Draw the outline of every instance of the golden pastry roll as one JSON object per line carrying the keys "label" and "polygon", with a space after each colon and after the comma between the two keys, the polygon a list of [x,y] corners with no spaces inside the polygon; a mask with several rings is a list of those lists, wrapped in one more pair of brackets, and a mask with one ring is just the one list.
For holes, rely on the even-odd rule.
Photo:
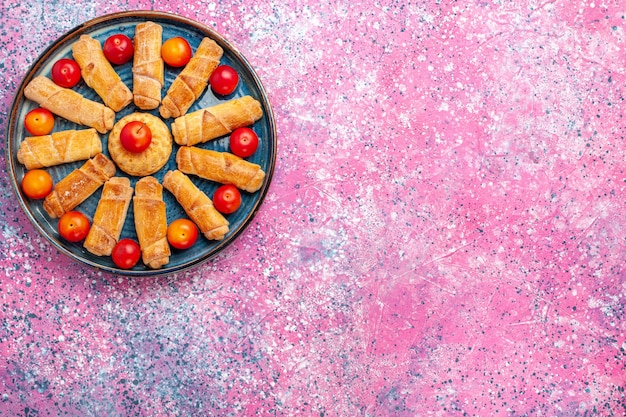
{"label": "golden pastry roll", "polygon": [[205,179],[225,184],[231,184],[244,191],[253,192],[257,191],[262,185],[265,177],[265,173],[259,165],[250,162],[228,152],[222,152],[194,147],[184,147],[179,148],[176,157],[178,169],[184,173],[198,176]]}
{"label": "golden pastry roll", "polygon": [[109,256],[117,243],[121,234],[133,192],[129,179],[125,177],[113,177],[104,184],[99,202],[95,211],[91,227],[83,245],[89,252],[99,256]]}
{"label": "golden pastry roll", "polygon": [[89,159],[102,151],[102,142],[98,132],[93,128],[80,130],[68,130],[55,132],[49,135],[26,137],[20,144],[17,154],[17,159],[21,163],[28,169],[32,169],[53,166],[66,163]]}
{"label": "golden pastry roll", "polygon": [[172,134],[176,143],[180,145],[192,146],[196,144],[203,143],[230,133],[237,128],[251,125],[262,117],[263,113],[260,102],[250,96],[245,96],[240,98],[234,99],[209,107],[195,111],[175,119],[171,126]]}
{"label": "golden pastry roll", "polygon": [[81,75],[86,84],[94,90],[102,99],[105,105],[114,111],[118,112],[132,102],[133,96],[130,90],[121,79],[105,56],[102,49],[100,42],[87,35],[81,35],[79,39],[73,43],[72,48],[73,57],[81,68]]}
{"label": "golden pastry roll", "polygon": [[57,183],[52,191],[45,199],[43,203],[43,207],[50,217],[55,218],[60,217],[67,212],[72,210],[90,196],[115,174],[116,168],[113,162],[107,158],[104,154],[100,153],[88,160],[80,167],[71,172]]}
{"label": "golden pastry roll", "polygon": [[149,21],[140,23],[136,27],[134,39],[134,52],[132,72],[133,74],[133,94],[134,104],[139,108],[145,110],[155,109],[161,104],[162,89],[164,85],[164,63],[161,56],[162,36],[162,27],[154,22]]}
{"label": "golden pastry roll", "polygon": [[25,88],[24,93],[27,98],[37,103],[42,107],[47,109],[53,113],[72,122],[94,128],[99,132],[103,134],[111,130],[114,124],[115,114],[113,110],[100,103],[85,98],[77,92],[71,89],[60,87],[47,77],[41,76],[37,76],[30,81]]}
{"label": "golden pastry roll", "polygon": [[167,172],[163,179],[163,186],[174,195],[177,200],[191,220],[197,225],[203,235],[210,240],[222,240],[229,230],[229,222],[214,206],[212,200],[192,182],[190,178],[178,170],[174,170]]}
{"label": "golden pastry roll", "polygon": [[163,188],[156,178],[151,176],[146,176],[137,181],[135,188],[135,195],[133,199],[134,221],[138,239],[142,254],[142,259],[144,264],[153,269],[157,269],[168,263],[171,253],[167,238],[167,228],[166,205],[162,198]]}
{"label": "golden pastry roll", "polygon": [[214,40],[204,37],[193,56],[184,68],[173,81],[162,101],[159,111],[163,118],[179,117],[185,114],[192,105],[200,96],[208,84],[209,78],[218,65],[223,54],[223,50]]}

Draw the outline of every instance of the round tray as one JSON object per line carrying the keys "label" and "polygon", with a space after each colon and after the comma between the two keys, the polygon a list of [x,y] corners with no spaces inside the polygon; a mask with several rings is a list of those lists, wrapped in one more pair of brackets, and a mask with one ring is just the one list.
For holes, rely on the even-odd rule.
{"label": "round tray", "polygon": [[[19,203],[28,218],[39,232],[61,252],[79,262],[95,268],[119,274],[139,276],[170,273],[196,266],[212,258],[229,245],[250,223],[259,209],[268,191],[274,168],[277,148],[274,116],[266,93],[256,73],[244,56],[219,34],[202,24],[174,14],[150,11],[135,11],[111,14],[93,19],[69,31],[46,49],[33,64],[20,84],[10,111],[6,135],[6,150],[7,170]],[[171,249],[172,253],[168,264],[156,271],[147,267],[140,261],[133,269],[119,269],[108,256],[95,256],[84,249],[81,242],[72,244],[60,237],[57,228],[58,219],[51,218],[43,208],[43,200],[32,200],[23,195],[20,185],[26,169],[17,159],[17,151],[22,140],[29,135],[24,126],[24,116],[39,105],[25,98],[23,89],[34,77],[42,75],[50,78],[52,65],[60,58],[72,57],[71,46],[81,35],[86,34],[103,43],[111,34],[122,33],[133,39],[136,25],[150,20],[163,27],[163,41],[175,36],[181,36],[188,40],[194,52],[204,37],[210,37],[223,48],[224,53],[220,63],[229,65],[236,69],[240,77],[239,85],[231,95],[224,97],[215,95],[209,86],[188,111],[193,111],[246,95],[252,96],[262,104],[263,117],[251,126],[259,137],[259,147],[255,154],[245,159],[261,166],[266,174],[262,187],[255,193],[242,192],[242,205],[236,212],[225,216],[230,224],[230,230],[222,241],[210,241],[200,235],[197,242],[191,248],[184,250]],[[164,189],[163,198],[166,204],[168,224],[177,218],[188,217],[171,193]],[[55,183],[77,168],[83,165],[85,160],[46,168]],[[92,219],[101,194],[102,187],[76,208]],[[120,238],[131,238],[137,240],[134,224],[134,217],[131,203]],[[229,151],[229,137],[225,136],[197,146],[218,151]],[[129,63],[113,67],[132,91],[132,59]],[[178,146],[175,142],[170,158],[164,167],[152,175],[161,181],[166,172],[177,168],[175,158]],[[219,184],[190,175],[195,185],[211,197]],[[103,102],[82,80],[73,89],[92,101]],[[87,128],[55,116],[55,131]],[[162,95],[182,69],[176,69],[165,65],[165,84]],[[116,114],[116,121],[128,114],[139,111],[132,103]],[[103,153],[108,156],[108,133],[102,135]],[[128,176],[133,187],[139,177],[130,176],[118,169],[115,176]],[[158,110],[146,111],[159,117]],[[166,119],[165,123],[170,126],[174,119]]]}

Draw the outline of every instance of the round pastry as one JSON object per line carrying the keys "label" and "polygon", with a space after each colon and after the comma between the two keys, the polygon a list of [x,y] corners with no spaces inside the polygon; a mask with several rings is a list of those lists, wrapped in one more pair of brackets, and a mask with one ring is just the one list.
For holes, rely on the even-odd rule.
{"label": "round pastry", "polygon": [[[114,126],[109,135],[108,142],[108,149],[111,157],[120,169],[129,175],[138,176],[146,176],[154,173],[163,167],[166,163],[172,151],[172,137],[167,126],[161,119],[148,113],[141,113],[137,112],[128,115],[120,119]],[[130,152],[123,147],[120,138],[120,134],[125,125],[132,121],[138,121],[144,123],[150,128],[152,135],[152,139],[150,145],[144,151],[136,153]]]}

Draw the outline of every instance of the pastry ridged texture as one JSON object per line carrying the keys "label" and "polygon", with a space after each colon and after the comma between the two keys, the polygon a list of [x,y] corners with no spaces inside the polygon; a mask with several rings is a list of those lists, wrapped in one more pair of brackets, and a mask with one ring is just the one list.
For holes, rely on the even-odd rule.
{"label": "pastry ridged texture", "polygon": [[160,115],[164,118],[178,117],[184,115],[192,105],[200,96],[208,85],[208,80],[215,69],[218,65],[223,54],[223,50],[214,40],[205,37],[202,40],[195,53],[187,64],[174,80],[170,86],[159,108]]}
{"label": "pastry ridged texture", "polygon": [[125,177],[113,177],[104,184],[98,205],[94,214],[92,224],[83,245],[89,252],[99,256],[109,256],[117,243],[121,234],[133,192],[129,179]]}
{"label": "pastry ridged texture", "polygon": [[194,145],[212,140],[230,133],[237,128],[251,125],[262,117],[263,113],[260,102],[250,96],[243,96],[243,97],[231,100],[209,107],[195,111],[183,116],[176,118],[171,127],[173,137],[177,144],[189,146]]}
{"label": "pastry ridged texture", "polygon": [[47,77],[41,76],[37,76],[30,81],[24,89],[24,93],[27,99],[34,101],[44,108],[59,116],[77,124],[95,128],[98,132],[103,134],[111,130],[114,124],[115,116],[115,112],[111,109],[100,103],[87,99],[77,92],[71,89],[60,87]]}
{"label": "pastry ridged texture", "polygon": [[94,128],[79,130],[67,130],[54,132],[49,135],[26,137],[20,144],[17,154],[17,159],[21,163],[28,169],[33,169],[53,166],[66,163],[89,159],[98,153],[102,152],[102,142],[98,133]]}
{"label": "pastry ridged texture", "polygon": [[112,109],[113,111],[118,112],[132,102],[133,96],[130,90],[121,79],[105,56],[102,49],[100,42],[87,35],[81,35],[79,39],[73,43],[72,48],[73,57],[81,69],[81,75],[86,84],[94,90],[101,98],[106,106]]}
{"label": "pastry ridged texture", "polygon": [[189,177],[183,173],[177,170],[167,172],[163,179],[163,186],[170,192],[171,192],[189,217],[198,227],[203,235],[210,240],[222,240],[229,229],[229,222],[223,215],[216,210],[211,199],[191,181]]}
{"label": "pastry ridged texture", "polygon": [[92,158],[88,160],[79,168],[75,169],[57,183],[52,191],[45,199],[43,203],[43,208],[51,218],[57,218],[70,211],[84,201],[114,175],[116,170],[115,164],[103,154],[99,153]]}
{"label": "pastry ridged texture", "polygon": [[252,163],[233,154],[226,152],[222,152],[190,146],[190,147],[183,146],[179,148],[176,157],[178,169],[185,174],[192,174],[208,180],[214,181],[223,184],[231,184],[244,191],[253,192],[259,190],[263,183],[265,176],[265,172],[261,169],[260,165]]}
{"label": "pastry ridged texture", "polygon": [[161,93],[164,83],[164,63],[161,56],[162,36],[162,27],[156,23],[148,21],[137,25],[134,38],[134,52],[132,72],[133,76],[133,96],[134,104],[139,108],[143,110],[150,110],[155,109],[161,104]]}
{"label": "pastry ridged texture", "polygon": [[135,227],[142,254],[142,259],[144,264],[153,269],[157,269],[168,263],[171,253],[167,238],[167,228],[166,205],[163,200],[163,188],[156,178],[151,176],[146,176],[137,181],[135,188],[135,195],[133,198],[133,206]]}

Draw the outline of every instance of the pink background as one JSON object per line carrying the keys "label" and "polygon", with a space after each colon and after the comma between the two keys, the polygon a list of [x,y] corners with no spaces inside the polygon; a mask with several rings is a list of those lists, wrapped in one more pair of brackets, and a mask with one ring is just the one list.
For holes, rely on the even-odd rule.
{"label": "pink background", "polygon": [[626,238],[625,47],[626,2],[620,1],[343,1],[172,1],[21,2],[1,0],[0,63],[5,87],[0,91],[2,132],[18,84],[37,55],[64,32],[93,17],[122,10],[151,9],[173,12],[206,24],[231,41],[257,69],[274,106],[279,139],[276,171],[267,198],[250,228],[219,256],[201,267],[175,275],[141,279],[98,273],[70,261],[39,236],[16,204],[4,163],[0,179],[0,416],[271,416],[621,416],[626,414]]}

